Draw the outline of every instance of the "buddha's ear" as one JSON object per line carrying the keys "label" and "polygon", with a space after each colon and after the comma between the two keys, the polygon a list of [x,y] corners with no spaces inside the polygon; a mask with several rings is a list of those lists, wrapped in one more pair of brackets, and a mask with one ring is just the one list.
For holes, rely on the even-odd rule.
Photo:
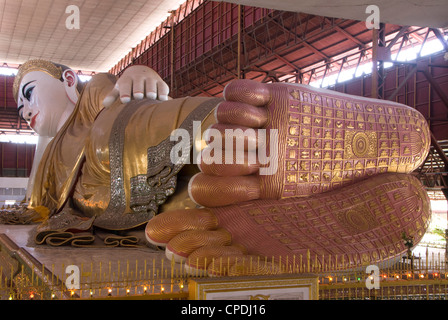
{"label": "buddha's ear", "polygon": [[68,69],[63,72],[62,77],[64,82],[64,86],[68,97],[70,101],[76,104],[78,100],[79,94],[78,89],[77,91],[78,78],[75,72],[71,69]]}

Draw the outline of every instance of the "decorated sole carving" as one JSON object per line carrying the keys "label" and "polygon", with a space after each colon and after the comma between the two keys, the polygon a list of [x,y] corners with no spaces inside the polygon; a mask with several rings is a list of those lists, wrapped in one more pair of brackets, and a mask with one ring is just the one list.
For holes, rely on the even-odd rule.
{"label": "decorated sole carving", "polygon": [[309,249],[313,260],[338,256],[338,262],[348,265],[358,265],[366,263],[375,263],[401,256],[407,251],[401,234],[413,237],[415,245],[420,241],[426,230],[430,219],[430,202],[425,190],[418,179],[410,175],[393,173],[379,175],[337,190],[305,198],[291,198],[279,200],[258,200],[235,205],[211,209],[218,219],[218,225],[232,234],[232,242],[244,245],[249,254],[271,257],[289,257],[301,255],[305,258]]}
{"label": "decorated sole carving", "polygon": [[[276,154],[268,154],[272,161],[278,161],[277,166],[259,164],[259,170],[249,170],[245,167],[241,167],[241,175],[237,177],[235,165],[201,165],[202,171],[190,186],[190,194],[198,204],[209,207],[219,206],[236,203],[242,199],[248,200],[263,199],[279,199],[293,197],[305,197],[336,189],[376,175],[389,172],[410,173],[421,165],[429,152],[430,142],[429,126],[423,116],[413,108],[393,102],[354,96],[308,86],[282,83],[264,84],[248,80],[238,80],[229,84],[224,91],[225,102],[219,106],[216,115],[218,122],[214,127],[222,131],[227,127],[232,128],[236,125],[244,125],[249,128],[266,129],[266,151],[271,150],[269,137],[273,129],[278,133],[278,148],[273,148]],[[271,167],[276,170],[261,175],[260,169]],[[228,170],[232,177],[225,176]],[[226,184],[233,187],[222,188]]]}

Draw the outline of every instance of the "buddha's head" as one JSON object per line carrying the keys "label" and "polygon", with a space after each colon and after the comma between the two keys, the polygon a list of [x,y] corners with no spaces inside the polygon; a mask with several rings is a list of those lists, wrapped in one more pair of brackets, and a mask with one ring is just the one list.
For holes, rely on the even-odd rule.
{"label": "buddha's head", "polygon": [[73,110],[78,99],[81,87],[80,83],[76,74],[73,70],[65,66],[48,61],[39,59],[35,60],[30,60],[21,65],[15,78],[13,88],[14,97],[17,103],[19,115],[23,118],[36,133],[42,136],[54,137]]}

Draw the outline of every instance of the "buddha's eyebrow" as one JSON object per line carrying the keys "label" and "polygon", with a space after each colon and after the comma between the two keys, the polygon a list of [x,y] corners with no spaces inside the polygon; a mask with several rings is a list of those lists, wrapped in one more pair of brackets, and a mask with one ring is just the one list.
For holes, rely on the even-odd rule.
{"label": "buddha's eyebrow", "polygon": [[23,86],[22,89],[22,94],[24,98],[25,96],[25,90],[27,86],[31,83],[36,81],[37,80],[34,80],[30,81]]}

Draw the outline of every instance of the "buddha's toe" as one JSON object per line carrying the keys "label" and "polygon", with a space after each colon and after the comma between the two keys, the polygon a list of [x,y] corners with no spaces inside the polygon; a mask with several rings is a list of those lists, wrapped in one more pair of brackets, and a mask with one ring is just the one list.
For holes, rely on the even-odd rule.
{"label": "buddha's toe", "polygon": [[186,231],[205,231],[217,229],[217,220],[213,213],[206,209],[187,209],[185,210],[177,210],[164,212],[156,216],[149,221],[146,226],[145,231],[146,238],[149,243],[159,246],[165,247],[169,241],[179,234]]}

